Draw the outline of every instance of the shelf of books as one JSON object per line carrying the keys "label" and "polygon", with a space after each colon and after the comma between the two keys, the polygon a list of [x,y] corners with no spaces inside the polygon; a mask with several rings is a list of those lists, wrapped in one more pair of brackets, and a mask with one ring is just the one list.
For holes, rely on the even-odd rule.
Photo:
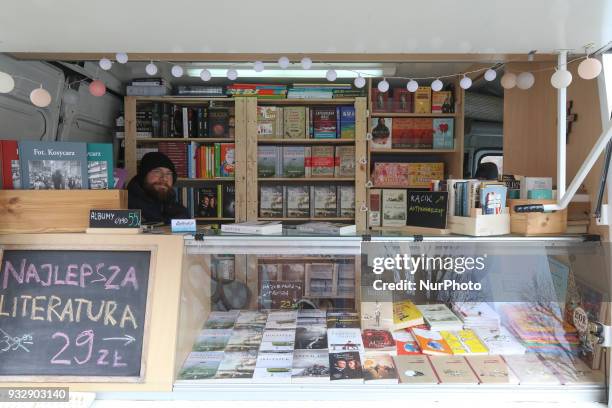
{"label": "shelf of books", "polygon": [[366,181],[366,99],[362,97],[353,98],[321,99],[289,99],[279,100],[254,98],[248,102],[247,134],[256,136],[247,139],[247,196],[247,220],[281,220],[287,223],[311,221],[325,221],[355,224],[358,230],[366,230],[366,213],[359,210],[366,205],[365,185]]}
{"label": "shelf of books", "polygon": [[157,151],[165,153],[175,164],[178,175],[176,186],[179,198],[188,210],[191,217],[202,223],[240,222],[246,220],[246,175],[246,123],[245,98],[188,97],[168,96],[153,97],[137,96],[126,96],[125,101],[125,166],[130,178],[136,174],[140,158],[148,152]]}
{"label": "shelf of books", "polygon": [[[367,165],[368,189],[368,228],[377,231],[402,231],[412,233],[417,230],[409,224],[408,216],[407,195],[401,193],[422,190],[430,190],[431,180],[439,180],[463,176],[463,90],[455,83],[449,83],[439,92],[432,91],[431,87],[422,85],[413,93],[407,90],[405,86],[390,81],[392,87],[386,92],[379,92],[376,83],[370,80],[368,84],[368,106]],[[421,232],[440,234],[449,233],[446,228],[425,228]]]}

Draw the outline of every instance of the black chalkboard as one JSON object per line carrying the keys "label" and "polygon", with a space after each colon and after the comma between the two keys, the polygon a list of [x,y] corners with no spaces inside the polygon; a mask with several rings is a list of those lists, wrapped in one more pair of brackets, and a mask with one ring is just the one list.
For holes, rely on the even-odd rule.
{"label": "black chalkboard", "polygon": [[147,251],[18,250],[5,250],[2,255],[0,274],[0,376],[16,376],[29,375],[142,377],[141,371],[150,259],[151,253]]}
{"label": "black chalkboard", "polygon": [[262,282],[261,292],[261,309],[295,309],[298,302],[303,298],[303,283],[300,281],[276,281],[266,280]]}
{"label": "black chalkboard", "polygon": [[407,200],[407,226],[414,226],[441,229],[446,229],[448,192],[408,191]]}
{"label": "black chalkboard", "polygon": [[89,228],[139,228],[141,225],[141,209],[123,210],[92,209],[90,210],[89,223]]}

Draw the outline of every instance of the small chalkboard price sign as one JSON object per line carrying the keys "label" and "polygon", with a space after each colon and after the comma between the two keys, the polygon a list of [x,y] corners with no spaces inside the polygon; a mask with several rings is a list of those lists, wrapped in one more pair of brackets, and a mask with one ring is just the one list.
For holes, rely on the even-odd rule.
{"label": "small chalkboard price sign", "polygon": [[303,298],[303,283],[300,281],[273,281],[267,280],[262,283],[261,292],[261,305],[262,309],[295,309],[298,302]]}
{"label": "small chalkboard price sign", "polygon": [[408,191],[407,200],[407,226],[413,226],[440,229],[446,229],[448,192]]}
{"label": "small chalkboard price sign", "polygon": [[89,217],[89,228],[120,228],[124,229],[135,228],[140,228],[141,224],[141,209],[135,209],[127,210],[119,209],[91,209]]}
{"label": "small chalkboard price sign", "polygon": [[151,251],[43,250],[4,250],[0,265],[0,382],[2,377],[35,376],[78,376],[81,381],[93,381],[101,377],[126,377],[126,381],[136,381],[144,377],[142,360],[151,255]]}

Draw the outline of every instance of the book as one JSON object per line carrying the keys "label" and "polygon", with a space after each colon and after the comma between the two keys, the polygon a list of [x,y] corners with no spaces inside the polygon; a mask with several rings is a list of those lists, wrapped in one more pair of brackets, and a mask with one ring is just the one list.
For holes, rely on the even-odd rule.
{"label": "book", "polygon": [[355,110],[354,106],[340,106],[339,109],[339,138],[346,139],[355,139]]}
{"label": "book", "polygon": [[284,138],[295,139],[302,139],[306,138],[306,108],[299,106],[289,106],[284,108]]}
{"label": "book", "polygon": [[345,218],[355,218],[355,187],[352,185],[340,185],[337,187],[338,203],[338,216]]}
{"label": "book", "polygon": [[224,351],[232,332],[232,329],[205,329],[200,331],[196,339],[193,347],[193,351],[203,352],[206,351]]}
{"label": "book", "polygon": [[507,187],[504,185],[483,185],[480,189],[480,205],[482,209],[482,214],[487,215],[494,215],[501,214],[506,206],[506,199]]}
{"label": "book", "polygon": [[257,351],[262,340],[263,332],[259,329],[234,329],[232,332],[225,349],[225,352],[239,352],[252,350]]}
{"label": "book", "polygon": [[316,139],[324,139],[337,138],[337,113],[335,107],[314,107],[310,109],[313,111],[313,137]]}
{"label": "book", "polygon": [[560,385],[561,383],[560,379],[555,375],[553,371],[546,366],[538,356],[537,354],[526,354],[522,355],[504,355],[503,357],[509,367],[519,379],[520,385]]}
{"label": "book", "polygon": [[593,369],[580,359],[570,355],[560,355],[556,356],[548,355],[543,359],[544,366],[545,365],[554,372],[564,385],[582,385],[586,384],[605,385],[605,375],[603,370],[599,370]]}
{"label": "book", "polygon": [[336,217],[337,213],[337,190],[335,185],[316,185],[311,187],[311,196],[313,201],[311,206],[312,210],[312,216],[317,218]]}
{"label": "book", "polygon": [[332,235],[351,235],[356,233],[356,224],[349,225],[337,223],[325,222],[310,222],[302,224],[296,226],[296,230],[303,233],[319,234]]}
{"label": "book", "polygon": [[397,355],[409,355],[422,354],[417,342],[409,329],[403,329],[392,332],[396,345],[396,351]]}
{"label": "book", "polygon": [[439,381],[428,357],[423,355],[398,355],[393,358],[399,374],[400,383],[411,384],[438,384]]}
{"label": "book", "polygon": [[454,118],[434,118],[432,122],[433,128],[433,149],[454,149]]}
{"label": "book", "polygon": [[500,316],[494,309],[484,302],[454,302],[451,307],[463,322],[463,327],[467,329],[483,328],[492,329],[499,329],[500,325]]}
{"label": "book", "polygon": [[366,352],[373,353],[383,353],[391,355],[396,354],[396,343],[390,331],[378,329],[364,329],[362,332],[362,339]]}
{"label": "book", "polygon": [[311,146],[311,153],[310,165],[311,169],[311,177],[334,177],[335,167],[335,151],[334,146]]}
{"label": "book", "polygon": [[354,351],[352,352],[346,352],[330,353],[329,356],[330,378],[331,381],[354,382],[363,382],[363,373],[360,355],[359,352]]}
{"label": "book", "polygon": [[392,357],[388,354],[366,353],[366,354],[363,360],[363,368],[364,382],[367,384],[397,384],[399,381],[399,377],[398,372]]}
{"label": "book", "polygon": [[283,176],[293,178],[301,178],[305,177],[305,146],[285,146],[282,148],[283,152]]}
{"label": "book", "polygon": [[207,320],[204,325],[204,329],[230,329],[234,327],[235,322],[238,315],[238,311],[231,311],[227,312],[217,311],[212,311],[209,315]]}
{"label": "book", "polygon": [[282,224],[277,221],[253,221],[249,222],[226,224],[222,224],[221,229],[222,232],[232,233],[247,234],[257,234],[262,235],[277,234],[282,233]]}
{"label": "book", "polygon": [[519,378],[511,371],[506,363],[500,355],[482,355],[480,356],[469,356],[465,358],[478,378],[481,384],[500,384],[519,385]]}
{"label": "book", "polygon": [[327,334],[328,342],[328,349],[330,353],[356,351],[361,353],[365,352],[364,345],[360,329],[356,328],[328,328]]}
{"label": "book", "polygon": [[253,376],[253,382],[263,382],[286,383],[290,383],[292,374],[293,354],[292,352],[285,352],[281,353],[275,352],[264,352],[260,351],[258,354]]}
{"label": "book", "polygon": [[275,185],[268,186],[263,184],[260,188],[259,209],[259,216],[263,218],[278,218],[283,217],[283,186]]}
{"label": "book", "polygon": [[325,383],[330,382],[329,357],[327,350],[298,350],[296,349],[293,354],[293,361],[291,381],[293,383],[316,383],[320,382]]}
{"label": "book", "polygon": [[380,227],[381,225],[382,194],[382,190],[378,189],[369,189],[369,197],[368,220],[368,225],[372,227]]}
{"label": "book", "polygon": [[263,334],[262,341],[259,348],[259,352],[290,352],[294,351],[296,334],[295,330],[265,330]]}
{"label": "book", "polygon": [[505,355],[520,355],[525,353],[526,349],[504,326],[500,326],[498,329],[475,328],[474,331],[488,349],[490,354]]}
{"label": "book", "polygon": [[8,190],[9,189],[21,189],[21,172],[20,167],[18,142],[15,140],[0,140],[0,172],[2,176],[2,189]]}
{"label": "book", "polygon": [[371,100],[372,112],[391,112],[390,105],[389,96],[388,92],[381,92],[376,88],[372,87]]}
{"label": "book", "polygon": [[311,325],[303,326],[304,323],[298,319],[298,325],[295,334],[295,350],[319,350],[323,349],[327,350],[328,345],[327,342],[327,329],[325,325]]}
{"label": "book", "polygon": [[414,109],[413,105],[414,101],[414,94],[405,88],[393,88],[393,108],[393,112],[412,113]]}
{"label": "book", "polygon": [[417,328],[413,328],[412,331],[414,337],[423,353],[425,354],[437,356],[442,355],[451,355],[452,351],[450,347],[439,332]]}
{"label": "book", "polygon": [[235,218],[235,184],[224,184],[221,188],[222,193],[221,196],[221,216],[225,218]]}
{"label": "book", "polygon": [[392,302],[376,301],[362,301],[360,310],[361,314],[361,328],[364,329],[389,330],[393,330],[393,307]]}
{"label": "book", "polygon": [[285,330],[292,331],[295,335],[295,331],[297,327],[297,311],[274,311],[269,313],[265,328],[267,332],[267,330]]}
{"label": "book", "polygon": [[545,189],[548,190],[552,190],[552,177],[524,177],[520,182],[520,199],[528,199],[528,191],[536,189],[541,190]]}
{"label": "book", "polygon": [[372,174],[372,181],[375,186],[393,187],[406,188],[409,183],[409,174],[410,168],[409,163],[398,163],[376,162],[374,164],[374,170]]}
{"label": "book", "polygon": [[414,303],[408,300],[403,300],[401,301],[393,302],[393,330],[398,330],[424,324],[422,312],[414,305]]}
{"label": "book", "polygon": [[335,177],[354,177],[355,173],[355,146],[337,146],[335,150]]}
{"label": "book", "polygon": [[431,96],[431,113],[454,113],[454,109],[451,91],[432,91]]}
{"label": "book", "polygon": [[282,149],[277,146],[257,146],[257,166],[258,177],[262,178],[271,177],[280,177],[281,175],[277,171]]}
{"label": "book", "polygon": [[246,380],[251,380],[253,376],[257,360],[257,351],[244,351],[242,352],[225,352],[223,359],[219,365],[217,372],[214,378],[219,380],[230,379],[234,381],[239,379]]}
{"label": "book", "polygon": [[503,174],[501,177],[501,181],[506,185],[507,189],[507,195],[509,199],[517,199],[521,198],[521,181],[525,179],[523,176],[507,174]]}
{"label": "book", "polygon": [[190,352],[178,375],[178,380],[205,380],[214,378],[217,372],[219,366],[224,357],[224,352]]}
{"label": "book", "polygon": [[220,216],[219,211],[220,208],[218,204],[219,202],[219,190],[221,189],[221,185],[213,187],[207,187],[199,188],[196,195],[197,199],[196,212],[196,217],[209,218],[214,218]]}
{"label": "book", "polygon": [[87,144],[75,142],[48,142],[22,141],[18,143],[19,151],[21,184],[23,189],[51,189],[58,190],[87,189],[89,185],[87,162]]}
{"label": "book", "polygon": [[392,137],[392,148],[432,148],[433,144],[433,136],[434,132],[433,125],[433,120],[430,118],[394,118],[393,122]]}
{"label": "book", "polygon": [[469,329],[463,329],[465,330],[451,331],[442,330],[440,333],[452,350],[453,354],[470,355],[475,355],[488,354],[489,350],[487,348],[473,331]]}
{"label": "book", "polygon": [[278,138],[282,137],[283,133],[278,131],[282,129],[279,129],[277,116],[278,114],[278,107],[272,106],[257,106],[257,134],[259,138]]}
{"label": "book", "polygon": [[[310,217],[310,188],[306,186],[297,185],[299,186],[288,185],[285,189],[286,197],[285,196],[286,208],[286,218],[306,218]],[[299,225],[296,229],[300,230]]]}
{"label": "book", "polygon": [[432,92],[430,87],[423,86],[419,86],[414,95],[414,113],[431,113],[431,100]]}
{"label": "book", "polygon": [[235,174],[235,143],[219,143],[215,145],[215,152],[216,154],[215,161],[217,165],[217,169],[215,172],[216,177],[226,177],[233,178]]}
{"label": "book", "polygon": [[431,330],[439,331],[440,330],[461,330],[463,327],[463,322],[444,304],[430,304],[426,305],[417,305],[417,307],[422,314],[425,321]]}
{"label": "book", "polygon": [[388,189],[382,189],[382,226],[405,226],[407,218],[407,194],[406,190]]}
{"label": "book", "polygon": [[441,384],[463,384],[467,385],[472,384],[479,384],[478,376],[476,376],[464,357],[460,356],[432,356],[430,359],[432,365],[439,379]]}
{"label": "book", "polygon": [[216,138],[230,138],[230,113],[229,109],[225,108],[210,108],[208,112],[208,121],[209,137]]}
{"label": "book", "polygon": [[265,326],[268,317],[267,312],[259,311],[241,310],[236,319],[234,327],[235,330],[247,329],[251,329],[255,330],[262,331]]}
{"label": "book", "polygon": [[92,189],[112,189],[114,185],[113,168],[113,146],[109,143],[87,143],[87,157],[89,188]]}
{"label": "book", "polygon": [[393,118],[377,118],[375,126],[371,130],[371,136],[370,147],[374,149],[381,148],[392,148],[392,142]]}
{"label": "book", "polygon": [[350,312],[328,312],[326,317],[328,329],[335,328],[355,328],[359,329],[360,325],[360,319],[358,313]]}

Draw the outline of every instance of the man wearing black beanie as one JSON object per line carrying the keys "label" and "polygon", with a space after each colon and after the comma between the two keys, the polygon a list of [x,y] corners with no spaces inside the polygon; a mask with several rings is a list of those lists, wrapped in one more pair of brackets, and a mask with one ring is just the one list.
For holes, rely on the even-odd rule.
{"label": "man wearing black beanie", "polygon": [[189,218],[185,207],[177,203],[173,187],[177,177],[175,167],[171,160],[164,154],[159,152],[149,152],[143,156],[137,175],[130,181],[127,187],[128,191],[128,208],[133,209],[141,209],[143,222],[162,222],[169,225],[171,219],[180,219]]}

